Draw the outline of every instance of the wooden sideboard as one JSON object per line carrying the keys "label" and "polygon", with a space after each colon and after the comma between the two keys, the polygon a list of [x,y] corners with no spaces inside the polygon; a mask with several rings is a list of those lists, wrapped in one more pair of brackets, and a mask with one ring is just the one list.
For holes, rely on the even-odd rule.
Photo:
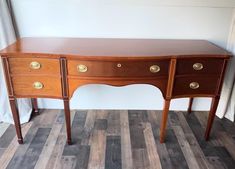
{"label": "wooden sideboard", "polygon": [[67,131],[67,143],[71,144],[70,108],[69,101],[76,89],[81,86],[87,84],[106,84],[116,86],[122,86],[132,84],[149,84],[159,88],[165,101],[162,116],[160,136],[160,141],[164,142],[168,113],[171,99],[189,97],[190,99],[188,112],[191,112],[192,103],[194,97],[212,97],[212,103],[205,135],[207,141],[210,132],[219,100],[224,77],[227,63],[232,54],[215,45],[207,41],[199,40],[170,40],[124,39],[64,38],[22,38],[0,51],[3,63],[8,90],[10,103],[14,120],[19,144],[23,143],[18,111],[16,104],[16,98],[32,98],[34,109],[38,111],[36,98],[50,98],[63,99],[65,116]]}

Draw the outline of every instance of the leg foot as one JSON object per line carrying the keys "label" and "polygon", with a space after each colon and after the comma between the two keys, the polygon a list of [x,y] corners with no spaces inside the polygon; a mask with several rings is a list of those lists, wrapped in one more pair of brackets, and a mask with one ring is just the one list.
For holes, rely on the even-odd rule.
{"label": "leg foot", "polygon": [[205,134],[205,140],[208,141],[209,139],[209,137],[212,126],[215,116],[215,115],[219,101],[219,98],[213,98],[212,101],[211,108],[209,114],[207,125],[206,131]]}
{"label": "leg foot", "polygon": [[70,145],[72,145],[72,143],[71,139],[69,140],[67,140],[67,144]]}
{"label": "leg foot", "polygon": [[38,104],[37,103],[37,99],[35,98],[33,98],[31,99],[34,113],[37,115],[39,114]]}
{"label": "leg foot", "polygon": [[166,128],[168,115],[170,103],[170,100],[165,100],[164,107],[162,115],[161,125],[160,134],[160,143],[164,143],[166,131]]}
{"label": "leg foot", "polygon": [[23,139],[18,139],[18,143],[21,144],[23,144]]}
{"label": "leg foot", "polygon": [[192,111],[192,106],[194,98],[190,97],[192,98],[189,98],[189,102],[188,113],[190,114]]}

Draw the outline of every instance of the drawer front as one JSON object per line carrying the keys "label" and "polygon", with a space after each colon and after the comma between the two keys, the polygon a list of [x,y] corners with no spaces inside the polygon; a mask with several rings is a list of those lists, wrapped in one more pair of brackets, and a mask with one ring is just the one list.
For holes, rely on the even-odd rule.
{"label": "drawer front", "polygon": [[177,64],[176,74],[178,75],[185,74],[220,74],[220,73],[222,70],[224,60],[223,59],[211,58],[195,58],[191,59],[178,59]]}
{"label": "drawer front", "polygon": [[68,63],[68,74],[71,75],[90,77],[152,77],[157,76],[168,75],[169,64],[169,60],[147,61],[122,61],[118,62],[118,61],[113,62],[109,61],[87,61],[69,60]]}
{"label": "drawer front", "polygon": [[37,77],[33,76],[31,77],[12,77],[12,81],[15,95],[20,96],[41,96],[41,97],[45,96],[50,97],[48,96],[55,97],[61,97],[62,95],[61,82],[61,78],[49,77]]}
{"label": "drawer front", "polygon": [[9,58],[10,72],[10,73],[15,74],[48,74],[59,75],[60,73],[60,64],[58,59],[54,59],[36,58]]}
{"label": "drawer front", "polygon": [[175,79],[173,91],[173,96],[186,96],[195,94],[204,95],[213,95],[216,93],[217,85],[219,81],[219,78],[215,77],[179,77]]}

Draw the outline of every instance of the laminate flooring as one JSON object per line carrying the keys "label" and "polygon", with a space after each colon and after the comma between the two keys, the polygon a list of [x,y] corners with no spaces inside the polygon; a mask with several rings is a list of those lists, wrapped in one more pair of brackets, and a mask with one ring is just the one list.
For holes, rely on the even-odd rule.
{"label": "laminate flooring", "polygon": [[22,130],[24,138],[24,145],[18,145],[14,127],[15,126],[4,123],[0,123],[0,169],[69,169],[208,169],[235,169],[235,124],[225,119],[220,119],[216,118],[213,127],[210,140],[206,142],[203,137],[207,121],[208,112],[195,112],[188,114],[185,112],[175,112],[171,111],[169,114],[166,139],[164,144],[160,144],[159,139],[159,129],[161,117],[161,111],[131,110],[73,110],[71,113],[71,119],[73,145],[66,145],[66,132],[64,120],[64,115],[62,110],[41,110],[39,115],[33,115],[32,120],[28,123],[22,125]]}

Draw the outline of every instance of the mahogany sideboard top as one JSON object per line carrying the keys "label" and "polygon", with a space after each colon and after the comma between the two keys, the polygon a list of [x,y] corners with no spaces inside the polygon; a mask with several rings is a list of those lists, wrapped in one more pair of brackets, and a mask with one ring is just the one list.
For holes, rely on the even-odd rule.
{"label": "mahogany sideboard top", "polygon": [[169,57],[169,58],[176,57],[196,57],[204,55],[206,57],[216,57],[227,58],[232,54],[225,50],[207,41],[203,40],[170,40],[142,39],[124,39],[90,38],[22,38],[15,43],[0,51],[1,55],[7,54],[9,57],[23,54],[34,55],[45,57],[53,57],[58,58],[62,56],[68,57],[71,56],[75,56],[78,58],[86,59],[88,58],[103,59],[107,57],[115,59],[124,57],[127,58],[142,58],[146,59],[164,56],[164,58]]}
{"label": "mahogany sideboard top", "polygon": [[19,143],[23,142],[20,126],[18,111],[16,105],[16,98],[21,98],[25,97],[32,98],[35,111],[38,111],[36,98],[52,98],[63,99],[64,103],[66,125],[67,127],[67,141],[71,144],[70,117],[69,101],[76,89],[80,86],[93,83],[98,84],[106,84],[116,86],[122,86],[132,84],[152,84],[160,89],[165,100],[160,135],[160,142],[164,141],[167,117],[171,99],[186,97],[190,97],[189,108],[190,113],[194,97],[213,97],[205,138],[208,139],[210,131],[218,103],[225,73],[227,62],[232,55],[231,53],[205,40],[167,40],[145,39],[118,39],[84,38],[22,38],[0,51],[0,54],[3,60],[4,71],[8,89],[9,97],[16,128]]}

